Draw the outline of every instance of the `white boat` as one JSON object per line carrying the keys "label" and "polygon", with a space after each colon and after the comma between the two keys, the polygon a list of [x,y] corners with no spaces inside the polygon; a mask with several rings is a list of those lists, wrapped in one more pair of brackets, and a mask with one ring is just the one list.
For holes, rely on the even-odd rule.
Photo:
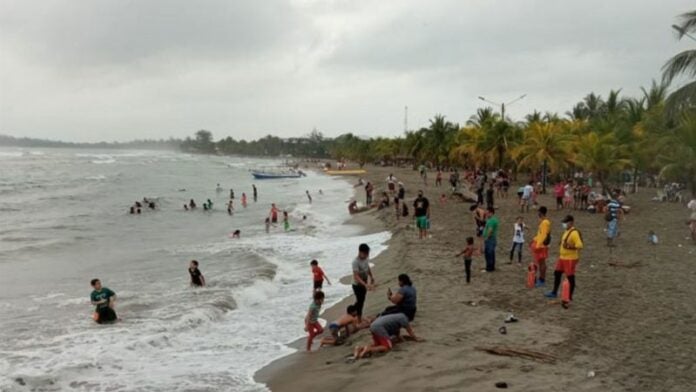
{"label": "white boat", "polygon": [[254,169],[250,170],[255,179],[271,179],[294,178],[298,178],[306,176],[306,174],[300,170],[291,169],[285,168],[265,168],[261,169]]}

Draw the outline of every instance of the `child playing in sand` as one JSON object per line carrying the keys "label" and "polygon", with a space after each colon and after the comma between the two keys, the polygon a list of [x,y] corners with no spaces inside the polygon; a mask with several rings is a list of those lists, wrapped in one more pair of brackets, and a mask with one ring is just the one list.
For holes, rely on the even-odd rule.
{"label": "child playing in sand", "polygon": [[464,260],[466,279],[467,284],[470,283],[471,269],[472,261],[473,257],[476,252],[474,245],[474,238],[469,236],[466,240],[467,245],[462,251],[455,256],[456,257],[464,256]]}
{"label": "child playing in sand", "polygon": [[[346,310],[346,313],[337,320],[329,324],[328,328],[330,329],[331,337],[327,337],[321,340],[321,345],[339,345],[343,344],[346,338],[353,332],[357,331],[359,327],[357,316],[357,308],[353,305],[349,305]],[[362,321],[365,323],[366,319]],[[367,325],[369,327],[369,321]]]}
{"label": "child playing in sand", "polygon": [[315,291],[313,297],[313,301],[310,305],[305,318],[305,331],[308,332],[307,345],[307,352],[311,352],[312,343],[314,338],[315,337],[323,333],[323,329],[321,325],[318,321],[319,315],[325,296],[322,291]]}
{"label": "child playing in sand", "polygon": [[331,284],[328,278],[325,274],[323,270],[319,266],[317,260],[312,260],[310,263],[313,276],[313,287],[314,291],[322,291],[323,281],[326,280],[327,284],[331,285]]}

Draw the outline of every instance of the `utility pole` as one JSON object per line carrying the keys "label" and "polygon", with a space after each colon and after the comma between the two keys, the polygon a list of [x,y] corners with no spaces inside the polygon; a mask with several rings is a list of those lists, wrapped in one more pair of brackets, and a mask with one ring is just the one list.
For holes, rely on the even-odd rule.
{"label": "utility pole", "polygon": [[405,134],[408,130],[408,106],[405,106],[404,115],[404,132]]}

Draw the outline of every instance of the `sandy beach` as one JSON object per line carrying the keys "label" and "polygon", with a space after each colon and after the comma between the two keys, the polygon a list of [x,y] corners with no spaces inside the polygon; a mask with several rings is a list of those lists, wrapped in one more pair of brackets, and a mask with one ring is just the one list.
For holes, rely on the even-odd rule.
{"label": "sandy beach", "polygon": [[[612,255],[606,247],[603,216],[577,211],[554,211],[552,195],[540,195],[539,204],[549,206],[554,240],[550,249],[549,287],[553,278],[552,266],[557,257],[561,218],[571,212],[585,242],[577,274],[577,288],[571,308],[567,310],[543,297],[544,290],[525,288],[526,268],[508,263],[514,217],[519,215],[514,185],[507,199],[495,199],[501,224],[498,240],[496,273],[482,273],[483,256],[474,258],[472,282],[466,285],[462,259],[453,257],[475,231],[468,204],[451,198],[441,205],[438,195],[449,192],[445,186],[434,187],[434,173],[429,173],[428,186],[424,186],[416,170],[370,167],[366,178],[376,184],[376,192],[384,188],[384,180],[391,171],[406,186],[411,218],[397,220],[393,208],[356,215],[355,222],[376,229],[389,229],[393,234],[388,250],[372,260],[378,288],[367,296],[366,314],[373,315],[387,307],[386,287],[397,287],[396,275],[408,272],[418,291],[418,313],[413,325],[415,332],[427,341],[398,343],[391,353],[347,364],[346,360],[355,345],[371,342],[368,330],[350,337],[344,346],[323,348],[310,354],[301,351],[273,363],[257,373],[256,378],[274,391],[343,390],[374,388],[384,391],[497,391],[496,383],[505,382],[511,391],[688,391],[695,385],[696,323],[696,247],[687,237],[686,210],[682,204],[651,202],[655,189],[640,189],[637,195],[628,195],[627,202],[633,209],[621,226],[621,235]],[[432,237],[419,241],[412,220],[412,201],[420,188],[431,201]],[[493,355],[478,349],[493,347],[521,349],[552,355],[549,361]],[[322,318],[331,321],[355,298],[351,296],[324,313]],[[538,221],[535,210],[522,214],[530,228],[527,241],[534,235]],[[654,229],[661,242],[656,247],[647,242],[647,232]],[[503,324],[508,312],[520,319],[517,323]],[[525,246],[524,264],[532,259]],[[498,333],[504,324],[508,334]],[[357,200],[364,200],[363,191]]]}

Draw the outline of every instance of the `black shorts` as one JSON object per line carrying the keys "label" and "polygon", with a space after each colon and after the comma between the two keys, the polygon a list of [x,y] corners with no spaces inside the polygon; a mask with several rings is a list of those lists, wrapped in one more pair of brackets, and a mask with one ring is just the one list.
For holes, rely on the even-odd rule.
{"label": "black shorts", "polygon": [[556,201],[557,205],[562,205],[563,203],[563,197],[556,197]]}
{"label": "black shorts", "polygon": [[321,289],[322,289],[323,285],[323,280],[321,281],[315,281],[313,282],[313,286],[314,290]]}

